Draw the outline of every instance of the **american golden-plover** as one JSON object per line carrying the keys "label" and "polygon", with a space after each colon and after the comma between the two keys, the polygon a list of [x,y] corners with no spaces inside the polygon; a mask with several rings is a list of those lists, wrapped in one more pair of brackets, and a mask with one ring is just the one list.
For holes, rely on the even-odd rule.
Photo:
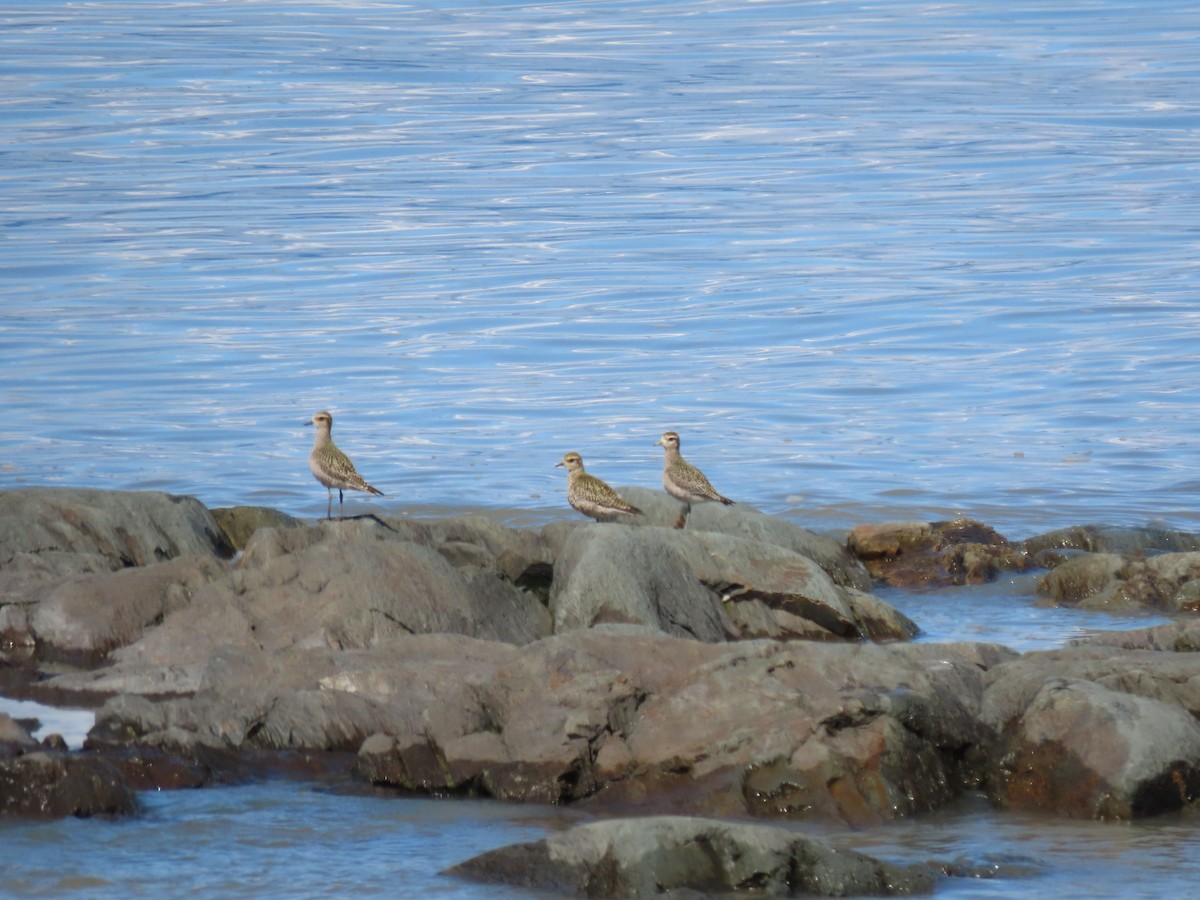
{"label": "american golden-plover", "polygon": [[328,490],[327,519],[331,517],[332,489],[339,489],[339,520],[342,516],[343,492],[346,488],[381,496],[383,492],[370,485],[359,475],[350,459],[335,445],[331,437],[332,417],[326,410],[315,414],[308,423],[316,427],[317,431],[309,461],[310,470],[314,476]]}
{"label": "american golden-plover", "polygon": [[580,512],[598,521],[602,521],[625,515],[641,515],[641,510],[630,504],[617,494],[608,484],[586,472],[580,454],[569,451],[555,467],[566,467],[568,478],[567,499],[571,506]]}
{"label": "american golden-plover", "polygon": [[668,494],[684,503],[684,508],[675,527],[682,529],[690,512],[692,501],[718,501],[726,505],[733,505],[733,501],[721,495],[714,489],[705,475],[697,468],[685,460],[680,453],[680,438],[676,432],[666,431],[655,445],[664,447],[664,461],[662,479],[663,485]]}

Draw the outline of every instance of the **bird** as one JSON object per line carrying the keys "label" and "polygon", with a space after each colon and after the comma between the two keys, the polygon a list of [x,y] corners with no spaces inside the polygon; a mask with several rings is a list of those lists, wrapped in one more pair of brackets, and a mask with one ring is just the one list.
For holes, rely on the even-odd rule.
{"label": "bird", "polygon": [[566,468],[568,477],[567,500],[573,508],[599,522],[624,515],[633,516],[642,514],[641,510],[626,501],[606,483],[585,471],[582,457],[576,452],[567,452],[556,466]]}
{"label": "bird", "polygon": [[309,456],[309,464],[312,474],[328,490],[327,519],[331,519],[332,491],[336,487],[339,491],[339,519],[343,518],[343,490],[348,489],[358,490],[383,497],[383,492],[369,484],[359,475],[350,459],[335,445],[331,437],[332,415],[325,410],[313,415],[310,421],[304,424],[316,426],[317,431],[312,450]]}
{"label": "bird", "polygon": [[685,460],[680,453],[680,438],[676,432],[666,431],[655,445],[664,447],[664,460],[662,478],[663,485],[668,494],[684,503],[684,508],[675,527],[680,528],[684,527],[693,501],[718,501],[725,505],[733,505],[734,501],[721,495],[714,489],[705,475],[697,468]]}

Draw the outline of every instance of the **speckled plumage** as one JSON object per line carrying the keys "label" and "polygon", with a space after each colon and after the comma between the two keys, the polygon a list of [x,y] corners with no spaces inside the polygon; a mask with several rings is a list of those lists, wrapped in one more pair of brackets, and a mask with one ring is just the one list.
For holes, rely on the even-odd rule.
{"label": "speckled plumage", "polygon": [[719,494],[700,470],[683,458],[680,452],[680,439],[678,434],[672,431],[664,433],[656,445],[664,447],[664,459],[662,481],[665,490],[673,497],[684,503],[685,507],[679,522],[679,528],[683,526],[693,501],[716,501],[726,505],[733,505],[733,501]]}
{"label": "speckled plumage", "polygon": [[359,475],[350,459],[334,443],[331,436],[332,417],[329,412],[323,411],[315,414],[308,424],[315,426],[317,431],[312,450],[309,456],[309,464],[312,474],[328,490],[327,518],[331,518],[332,489],[339,489],[339,519],[342,515],[343,492],[346,488],[381,496],[383,492],[370,485]]}
{"label": "speckled plumage", "polygon": [[603,481],[589,474],[585,471],[582,459],[578,453],[568,452],[556,466],[567,468],[568,484],[567,498],[571,506],[585,515],[599,521],[625,515],[641,515],[641,510],[625,501],[619,494]]}

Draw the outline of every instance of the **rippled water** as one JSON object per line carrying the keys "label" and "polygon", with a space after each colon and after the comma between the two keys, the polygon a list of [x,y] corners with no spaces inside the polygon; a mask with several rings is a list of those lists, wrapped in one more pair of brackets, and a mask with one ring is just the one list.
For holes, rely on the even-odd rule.
{"label": "rippled water", "polygon": [[213,897],[442,897],[466,900],[538,896],[527,892],[474,884],[438,874],[444,869],[499,845],[539,839],[562,817],[551,809],[490,803],[340,796],[306,784],[271,782],[247,786],[142,794],[144,814],[124,821],[80,820],[31,824],[0,821],[0,895],[17,897],[156,898]]}
{"label": "rippled water", "polygon": [[673,427],[724,494],[821,526],[884,517],[969,513],[1023,534],[1084,520],[1200,527],[1193,433],[1200,311],[1199,13],[1194,3],[1050,2],[593,2],[404,4],[385,2],[13,2],[0,11],[0,338],[6,418],[0,433],[0,486],[62,484],[190,492],[211,505],[259,503],[316,516],[325,499],[304,464],[310,437],[299,425],[320,407],[335,412],[335,436],[387,498],[354,503],[394,512],[429,506],[561,511],[565,488],[552,463],[574,448],[608,481],[656,485],[658,433]]}
{"label": "rippled water", "polygon": [[[255,503],[318,516],[326,498],[308,474],[306,418],[323,407],[335,413],[337,439],[387,498],[354,498],[350,508],[402,513],[480,505],[507,516],[565,516],[560,454],[579,449],[597,474],[619,484],[658,484],[657,435],[672,427],[724,494],[820,528],[895,517],[975,515],[1017,537],[1084,520],[1200,528],[1194,429],[1200,323],[1200,11],[1193,2],[749,2],[745,0],[402,3],[383,0],[201,2],[8,0],[0,23],[0,488],[42,484],[172,490],[216,505]],[[543,827],[520,809],[363,800],[274,785],[150,796],[148,817],[129,823],[0,824],[0,891],[87,896],[322,892],[395,893],[397,870],[428,895],[487,896],[434,878],[435,869]],[[960,818],[871,833],[864,840],[903,858],[1011,847],[1045,862],[1035,880],[955,883],[953,896],[1175,896],[1190,890],[1198,874],[1187,827],[1058,825],[968,811]],[[975,636],[1028,649],[1091,628],[1143,623],[1032,609],[1017,582],[938,599],[892,596],[936,641]]]}

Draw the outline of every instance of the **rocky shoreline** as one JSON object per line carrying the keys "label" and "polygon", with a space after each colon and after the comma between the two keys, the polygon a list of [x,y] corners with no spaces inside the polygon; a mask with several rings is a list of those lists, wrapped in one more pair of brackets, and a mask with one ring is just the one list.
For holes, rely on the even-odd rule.
{"label": "rocky shoreline", "polygon": [[[134,814],[138,788],[195,786],[272,771],[325,772],[402,792],[571,805],[603,821],[463,866],[462,873],[595,896],[635,896],[651,882],[700,891],[914,893],[959,872],[938,863],[901,871],[867,860],[837,866],[772,821],[791,819],[867,826],[938,809],[968,791],[983,791],[995,807],[1111,821],[1196,809],[1200,790],[1200,536],[1143,529],[1073,528],[1013,543],[979,522],[867,524],[836,540],[742,506],[697,505],[683,530],[675,529],[679,505],[661,492],[621,487],[646,521],[608,525],[563,519],[537,529],[512,529],[480,516],[427,519],[365,517],[312,524],[263,508],[208,509],[194,498],[148,493],[28,488],[0,493],[0,670],[6,695],[95,706],[97,719],[83,750],[71,752],[0,714],[0,813],[29,816]],[[1040,602],[1102,610],[1154,609],[1173,617],[1169,625],[1092,637],[1053,651],[1019,653],[993,643],[912,644],[920,626],[870,592],[877,583],[927,590],[1039,569]],[[677,874],[654,882],[654,867]]]}

